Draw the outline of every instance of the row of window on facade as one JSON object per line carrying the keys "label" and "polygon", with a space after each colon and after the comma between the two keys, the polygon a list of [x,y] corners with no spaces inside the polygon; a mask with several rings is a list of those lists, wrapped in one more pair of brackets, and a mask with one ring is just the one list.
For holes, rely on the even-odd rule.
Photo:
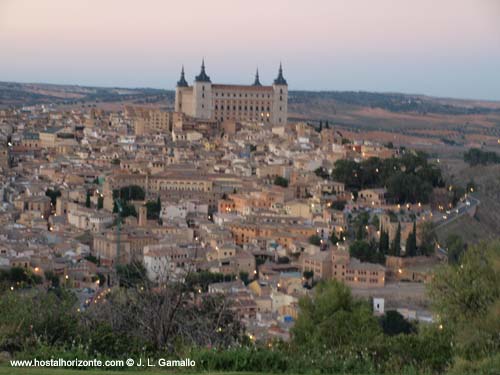
{"label": "row of window on facade", "polygon": [[[246,94],[245,92],[244,97],[253,97],[254,97],[254,94],[251,94],[248,96],[247,92]],[[231,93],[226,93],[227,98],[228,97],[231,97]],[[266,97],[266,95],[265,94],[261,94],[261,97],[264,98]],[[237,94],[235,93],[233,93],[233,97],[237,97]],[[243,96],[242,93],[239,93],[239,97],[243,97]],[[215,96],[219,96],[219,93],[217,92],[216,91]],[[259,97],[259,94],[255,94],[256,99],[257,98]],[[223,97],[225,96],[224,93],[221,93],[221,97]],[[271,94],[267,94],[267,99],[268,98],[272,97],[269,95]],[[282,90],[280,93],[282,94]]]}
{"label": "row of window on facade", "polygon": [[[348,276],[348,277],[344,278],[347,280],[345,281],[351,281],[363,283],[366,283],[366,278],[360,278]],[[368,281],[370,282],[368,283],[376,284],[380,281],[377,279],[370,278]]]}
{"label": "row of window on facade", "polygon": [[[244,106],[238,106],[238,110],[241,111],[243,107],[244,112],[248,110],[248,107],[251,112],[252,110],[253,112],[254,108],[255,107],[251,106],[250,107]],[[225,109],[224,105],[221,105],[220,108],[220,110],[224,110]],[[231,110],[231,107],[230,106],[226,106],[226,110]],[[234,111],[236,111],[237,106],[233,106],[232,109]],[[261,111],[265,111],[265,107],[263,105],[261,108]],[[219,107],[216,103],[215,108],[216,111],[217,109],[218,111]],[[259,111],[259,109],[256,105],[255,109],[255,111]],[[270,111],[270,107],[266,107],[266,111]]]}
{"label": "row of window on facade", "polygon": [[[270,120],[269,116],[265,117],[261,117],[263,118],[259,119],[255,117],[251,117],[247,116],[244,120],[249,121],[265,121],[270,122]],[[237,116],[233,115],[234,116],[227,116],[225,119],[228,120],[237,120]],[[223,122],[225,117],[221,116],[220,118],[220,122]],[[281,119],[278,120],[281,122]]]}

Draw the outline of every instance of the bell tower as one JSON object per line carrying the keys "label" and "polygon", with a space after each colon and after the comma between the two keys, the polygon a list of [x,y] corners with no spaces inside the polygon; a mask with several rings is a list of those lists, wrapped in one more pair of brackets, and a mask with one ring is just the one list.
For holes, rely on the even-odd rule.
{"label": "bell tower", "polygon": [[182,66],[180,79],[177,83],[176,87],[175,104],[175,112],[182,112],[183,110],[183,99],[182,94],[183,88],[187,88],[188,84],[185,78],[184,70],[184,66]]}

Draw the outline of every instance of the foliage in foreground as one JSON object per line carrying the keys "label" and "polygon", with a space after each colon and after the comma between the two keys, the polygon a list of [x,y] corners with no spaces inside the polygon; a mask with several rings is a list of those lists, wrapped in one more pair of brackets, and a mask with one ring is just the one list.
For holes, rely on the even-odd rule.
{"label": "foliage in foreground", "polygon": [[434,308],[438,313],[442,325],[452,330],[455,334],[454,338],[457,354],[468,360],[477,360],[500,352],[500,242],[484,243],[468,248],[457,263],[442,267],[436,274],[429,290],[433,303]]}
{"label": "foliage in foreground", "polygon": [[303,373],[436,374],[448,371],[452,374],[472,373],[489,374],[500,368],[500,243],[490,243],[468,248],[456,264],[447,265],[438,270],[430,287],[430,295],[441,320],[435,324],[415,324],[407,322],[397,312],[389,312],[381,318],[374,317],[369,303],[353,297],[348,287],[336,281],[318,284],[311,294],[300,301],[301,312],[292,331],[292,339],[289,343],[273,342],[254,344],[248,339],[226,300],[220,296],[207,296],[190,287],[175,285],[152,288],[144,283],[116,290],[86,312],[77,312],[74,295],[64,289],[7,291],[0,295],[0,351],[10,351],[17,358],[47,358],[114,359],[127,357],[140,358],[191,358],[197,362],[196,371],[235,371]]}

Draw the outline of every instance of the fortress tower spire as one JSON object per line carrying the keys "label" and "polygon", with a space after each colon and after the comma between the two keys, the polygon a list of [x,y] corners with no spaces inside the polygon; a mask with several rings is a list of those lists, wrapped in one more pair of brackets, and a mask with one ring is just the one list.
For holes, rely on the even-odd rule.
{"label": "fortress tower spire", "polygon": [[278,77],[274,80],[274,84],[277,85],[287,85],[287,81],[286,81],[283,76],[282,65],[280,61],[279,71],[278,73]]}
{"label": "fortress tower spire", "polygon": [[257,68],[255,76],[255,80],[254,81],[253,86],[262,86],[259,79],[259,75],[258,68]]}
{"label": "fortress tower spire", "polygon": [[177,83],[177,87],[188,87],[188,84],[185,78],[184,67],[185,66],[182,66],[180,78],[178,82]]}
{"label": "fortress tower spire", "polygon": [[210,79],[210,77],[206,74],[205,69],[204,59],[202,59],[201,71],[199,75],[195,77],[195,81],[198,82],[211,82]]}

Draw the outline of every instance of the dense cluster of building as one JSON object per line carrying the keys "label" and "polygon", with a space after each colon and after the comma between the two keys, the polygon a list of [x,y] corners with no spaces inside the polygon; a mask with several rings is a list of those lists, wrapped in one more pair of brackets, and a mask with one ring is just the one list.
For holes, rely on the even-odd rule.
{"label": "dense cluster of building", "polygon": [[[305,123],[286,122],[288,91],[282,68],[272,86],[262,86],[257,75],[253,86],[213,85],[203,66],[192,87],[188,86],[183,73],[178,83],[174,111],[166,111],[147,107],[125,106],[120,112],[86,108],[66,110],[45,106],[0,110],[0,268],[20,266],[41,275],[50,271],[71,287],[112,287],[116,281],[115,264],[143,263],[150,281],[157,283],[183,280],[189,272],[207,271],[232,276],[231,281],[211,284],[208,293],[224,292],[232,299],[234,308],[255,337],[287,337],[289,327],[297,313],[298,299],[309,291],[314,282],[323,279],[337,279],[354,288],[383,288],[387,282],[403,277],[425,280],[425,273],[410,270],[413,265],[393,259],[385,265],[362,262],[349,255],[348,239],[338,243],[331,243],[332,234],[341,239],[348,233],[352,220],[359,212],[368,211],[377,217],[393,239],[398,221],[402,229],[402,244],[411,231],[414,222],[394,219],[384,212],[395,207],[387,202],[384,187],[359,191],[356,199],[343,183],[322,178],[315,172],[320,168],[329,171],[339,159],[393,158],[395,150],[365,141],[346,141],[333,126],[318,131]],[[370,225],[366,232],[375,239],[380,235],[380,228]],[[419,220],[425,220],[428,211],[419,206]],[[342,211],[335,208],[338,201],[346,203]],[[117,201],[127,209],[128,215],[117,206]]]}

